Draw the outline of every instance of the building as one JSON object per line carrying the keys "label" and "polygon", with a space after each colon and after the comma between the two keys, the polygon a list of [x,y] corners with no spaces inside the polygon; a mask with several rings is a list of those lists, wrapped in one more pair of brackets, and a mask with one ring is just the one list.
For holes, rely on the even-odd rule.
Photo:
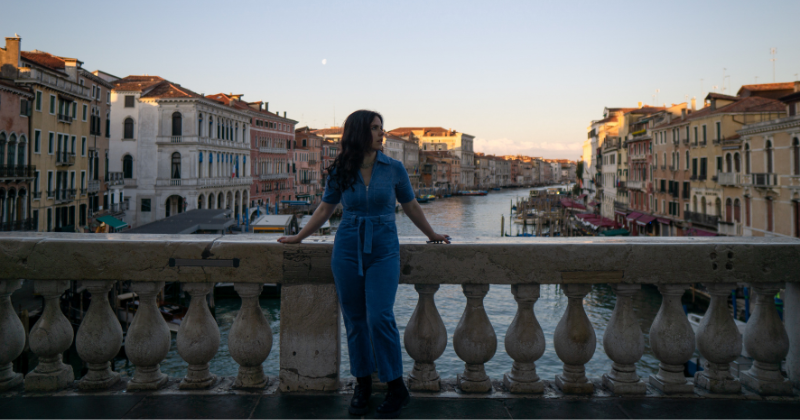
{"label": "building", "polygon": [[488,155],[481,153],[474,153],[474,174],[475,178],[473,185],[480,189],[493,188],[496,184],[496,173],[495,162],[492,155]]}
{"label": "building", "polygon": [[[43,51],[21,51],[21,37],[6,38],[6,47],[0,55],[0,65],[3,77],[14,79],[17,86],[29,90],[34,96],[29,119],[29,128],[33,141],[28,164],[36,168],[33,174],[30,208],[31,219],[37,221],[39,231],[82,231],[88,227],[88,200],[87,187],[89,120],[90,89],[82,85],[80,74],[82,62],[75,58],[60,57]],[[18,151],[21,138],[17,137]],[[27,145],[21,149],[27,153]],[[11,156],[7,150],[6,159]]]}
{"label": "building", "polygon": [[[785,110],[781,117],[743,125],[737,132],[742,143],[742,152],[743,165],[737,167],[735,157],[729,158],[730,151],[724,155],[725,172],[719,175],[721,182],[725,176],[726,185],[734,184],[741,188],[743,196],[742,209],[736,207],[735,199],[725,198],[723,224],[743,225],[741,229],[744,236],[787,237],[800,237],[800,82],[793,82],[793,92],[780,98]],[[729,159],[734,161],[733,167],[728,167]]]}
{"label": "building", "polygon": [[111,91],[113,85],[109,78],[118,79],[112,75],[97,70],[92,72],[81,69],[79,73],[79,80],[81,84],[91,89],[91,101],[89,105],[88,166],[88,194],[90,221],[94,223],[96,218],[110,215],[118,218],[124,212],[123,199],[124,182],[119,172],[111,176],[108,168],[109,156],[109,151],[111,107]]}
{"label": "building", "polygon": [[[37,131],[37,137],[31,140],[29,125],[34,96],[29,90],[16,86],[12,80],[0,79],[0,231],[36,230],[39,221],[31,217],[30,206],[32,199],[41,200],[39,174],[34,166],[29,165],[32,141],[39,151],[41,147],[41,131]],[[38,216],[38,210],[34,213]]]}
{"label": "building", "polygon": [[131,204],[125,214],[124,221],[134,228],[191,209],[232,209],[234,219],[241,221],[247,216],[245,209],[250,200],[251,177],[248,162],[250,155],[250,115],[242,110],[195,92],[160,76],[127,76],[114,82],[111,97],[111,132],[109,158],[109,172],[122,172],[124,183],[124,200]]}
{"label": "building", "polygon": [[322,177],[321,160],[323,137],[313,133],[311,129],[307,127],[303,127],[295,130],[295,137],[293,151],[294,155],[293,159],[293,169],[295,180],[295,195],[297,200],[302,201],[306,201],[312,204],[318,204],[321,200],[324,189],[320,181]]}
{"label": "building", "polygon": [[278,113],[269,112],[269,103],[261,101],[251,102],[242,101],[242,94],[227,94],[219,93],[208,97],[246,113],[250,118],[250,169],[253,181],[250,186],[250,201],[246,204],[249,222],[255,221],[255,215],[267,212],[274,208],[275,204],[285,200],[294,200],[294,177],[291,172],[290,164],[293,160],[292,146],[294,138],[294,129],[297,121],[286,118],[285,111],[282,118]]}
{"label": "building", "polygon": [[474,155],[473,146],[474,136],[459,132],[455,130],[438,127],[401,127],[390,131],[389,133],[397,136],[404,137],[413,134],[419,141],[420,151],[437,150],[442,150],[442,147],[450,151],[460,159],[460,169],[461,171],[458,189],[468,188],[473,186],[475,178]]}
{"label": "building", "polygon": [[[683,212],[689,202],[690,182],[688,171],[689,167],[689,119],[695,107],[695,100],[692,98],[692,107],[688,109],[686,103],[661,112],[654,115],[653,127],[654,145],[654,155],[652,172],[654,177],[654,208],[653,212],[657,217],[657,234],[661,236],[684,236],[686,224],[683,218]],[[678,109],[680,114],[676,115]]]}

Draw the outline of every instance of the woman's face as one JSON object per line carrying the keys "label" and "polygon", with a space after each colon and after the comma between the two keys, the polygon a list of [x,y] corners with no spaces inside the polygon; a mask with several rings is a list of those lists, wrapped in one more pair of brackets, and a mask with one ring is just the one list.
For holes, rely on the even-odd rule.
{"label": "woman's face", "polygon": [[376,151],[382,150],[383,146],[383,140],[384,134],[382,122],[380,118],[376,116],[370,125],[370,128],[372,136],[371,150]]}

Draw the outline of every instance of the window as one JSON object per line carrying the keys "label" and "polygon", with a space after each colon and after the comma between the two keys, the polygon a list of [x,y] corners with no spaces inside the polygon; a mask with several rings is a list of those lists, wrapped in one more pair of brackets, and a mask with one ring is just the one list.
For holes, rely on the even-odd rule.
{"label": "window", "polygon": [[693,158],[692,161],[692,178],[695,179],[697,178],[698,172],[698,160],[697,158]]}
{"label": "window", "polygon": [[39,154],[40,152],[41,132],[41,131],[37,129],[35,130],[34,131],[34,153]]}
{"label": "window", "polygon": [[773,154],[772,143],[769,139],[766,143],[765,151],[766,159],[766,172],[769,173],[773,173]]}
{"label": "window", "polygon": [[181,136],[182,134],[182,117],[180,113],[175,111],[172,115],[172,136]]}
{"label": "window", "polygon": [[30,116],[31,114],[31,103],[29,100],[25,99],[21,99],[20,102],[20,116]]}
{"label": "window", "polygon": [[721,132],[721,122],[717,122],[715,123],[716,131],[716,138],[717,140],[721,140],[722,137]]}
{"label": "window", "polygon": [[123,138],[126,139],[133,139],[134,137],[134,126],[133,119],[129,117],[124,120],[124,133]]}
{"label": "window", "polygon": [[750,174],[750,148],[749,144],[745,144],[745,172],[746,174]]}
{"label": "window", "polygon": [[81,152],[81,156],[86,156],[86,149],[87,141],[86,137],[82,137]]}
{"label": "window", "polygon": [[41,111],[42,99],[42,92],[40,91],[36,91],[35,103],[35,107],[36,111]]}
{"label": "window", "polygon": [[124,101],[124,107],[127,108],[132,108],[135,106],[134,103],[134,96],[130,95],[126,95]]}
{"label": "window", "polygon": [[717,156],[716,159],[716,172],[718,173],[723,172],[723,163],[722,156]]}
{"label": "window", "polygon": [[697,145],[698,143],[699,138],[698,137],[698,127],[695,126],[694,129],[694,145]]}
{"label": "window", "polygon": [[792,164],[794,175],[800,175],[800,139],[794,137],[792,144]]}
{"label": "window", "polygon": [[707,141],[707,129],[706,125],[703,125],[702,128],[702,133],[703,135],[702,140],[702,144],[705,145]]}
{"label": "window", "polygon": [[690,155],[688,150],[687,149],[685,153],[686,157],[685,170],[689,170],[690,160]]}
{"label": "window", "polygon": [[72,102],[72,119],[77,118],[77,104],[76,102]]}
{"label": "window", "polygon": [[54,152],[54,139],[55,133],[51,132],[49,132],[49,136],[48,143],[49,141],[48,148],[48,152],[49,154],[53,154]]}
{"label": "window", "polygon": [[92,95],[91,95],[94,99],[96,96],[96,87],[94,84],[92,87]]}
{"label": "window", "polygon": [[49,111],[50,114],[55,115],[56,111],[56,96],[51,94],[50,96]]}
{"label": "window", "polygon": [[700,179],[706,179],[707,173],[707,158],[700,158]]}
{"label": "window", "polygon": [[772,232],[774,228],[773,221],[773,201],[770,197],[765,200],[766,204],[766,212],[767,226],[766,230]]}
{"label": "window", "polygon": [[71,145],[70,151],[73,156],[76,152],[76,136],[72,136],[70,145]]}
{"label": "window", "polygon": [[141,201],[141,205],[140,210],[142,212],[150,212],[151,210],[151,199],[144,199],[144,197]]}
{"label": "window", "polygon": [[181,179],[181,158],[180,153],[176,152],[172,154],[171,175],[171,179]]}
{"label": "window", "polygon": [[130,179],[132,179],[133,167],[133,160],[131,156],[126,154],[123,158],[123,178]]}
{"label": "window", "polygon": [[87,116],[88,106],[87,104],[83,104],[82,109],[82,121],[87,121]]}

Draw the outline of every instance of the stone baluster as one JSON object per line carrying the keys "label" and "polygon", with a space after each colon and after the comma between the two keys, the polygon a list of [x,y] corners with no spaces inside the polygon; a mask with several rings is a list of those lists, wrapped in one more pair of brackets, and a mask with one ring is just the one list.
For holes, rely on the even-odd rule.
{"label": "stone baluster", "polygon": [[616,303],[603,338],[603,346],[606,353],[613,363],[610,371],[603,375],[603,385],[617,395],[646,394],[646,384],[637,376],[635,363],[639,361],[644,352],[644,337],[636,315],[633,309],[633,295],[642,288],[640,284],[614,284],[610,286],[616,294]]}
{"label": "stone baluster", "polygon": [[485,372],[484,366],[495,354],[497,346],[496,334],[486,313],[483,304],[483,299],[489,291],[490,285],[463,284],[462,288],[467,300],[464,312],[454,333],[453,342],[454,349],[459,358],[465,362],[465,371],[457,377],[457,386],[464,392],[490,392],[492,388],[491,380]]}
{"label": "stone baluster", "polygon": [[14,291],[20,288],[21,284],[21,280],[4,280],[0,282],[0,391],[7,390],[19,386],[23,380],[23,374],[13,372],[13,361],[21,354],[24,349],[26,337],[25,331],[23,325],[18,316],[15,312],[11,303],[10,298]]}
{"label": "stone baluster", "polygon": [[765,283],[752,285],[757,297],[755,309],[746,326],[744,340],[744,344],[748,354],[755,360],[750,369],[740,374],[741,382],[747,387],[762,395],[793,395],[792,383],[783,377],[780,370],[782,360],[786,357],[789,351],[789,338],[775,306],[774,298],[785,283]]}
{"label": "stone baluster", "polygon": [[418,391],[440,391],[440,378],[435,366],[435,362],[443,353],[446,347],[447,339],[447,332],[442,319],[435,305],[434,296],[440,286],[435,284],[415,284],[415,289],[419,295],[417,304],[404,332],[404,343],[406,351],[415,362],[412,372],[408,375],[408,385],[411,390]]}
{"label": "stone baluster", "polygon": [[211,313],[206,300],[206,296],[213,291],[214,283],[185,283],[184,290],[191,295],[191,301],[187,312],[181,323],[177,336],[177,349],[179,354],[189,365],[187,374],[179,385],[179,389],[196,389],[210,387],[216,380],[216,376],[210,373],[209,364],[219,349],[220,341],[219,329],[215,319]]}
{"label": "stone baluster", "polygon": [[25,376],[24,385],[26,391],[54,391],[65,388],[74,381],[74,373],[72,367],[63,363],[62,355],[72,344],[74,332],[69,321],[61,311],[60,298],[64,291],[69,288],[70,282],[65,280],[59,281],[37,281],[33,284],[35,292],[44,296],[45,302],[43,313],[32,329],[29,337],[30,349],[38,356],[39,362],[34,371]]}
{"label": "stone baluster", "polygon": [[540,284],[521,284],[511,286],[511,291],[518,305],[517,312],[514,319],[508,329],[504,341],[506,350],[509,356],[514,360],[511,371],[504,374],[504,385],[511,393],[542,393],[544,389],[544,384],[537,375],[535,363],[545,352],[545,339],[543,331],[534,313],[534,306],[540,295]]}
{"label": "stone baluster", "polygon": [[88,372],[80,381],[78,386],[82,389],[102,389],[110,387],[120,380],[119,373],[111,371],[110,362],[119,352],[123,340],[122,328],[108,301],[108,293],[113,285],[114,281],[84,281],[83,285],[91,292],[91,302],[85,317],[82,321],[76,336],[76,348],[79,355],[88,365]]}
{"label": "stone baluster", "polygon": [[582,300],[591,290],[591,284],[566,284],[561,286],[568,299],[568,306],[557,326],[554,335],[554,346],[558,357],[564,364],[563,373],[555,376],[555,383],[564,393],[573,394],[580,394],[593,393],[594,385],[586,378],[584,365],[591,360],[596,348],[596,337],[595,332],[584,310]]}
{"label": "stone baluster", "polygon": [[240,365],[237,377],[234,383],[234,388],[264,388],[268,382],[268,378],[264,373],[262,365],[271,351],[273,340],[271,327],[260,306],[259,299],[264,284],[259,283],[235,283],[234,288],[241,298],[241,307],[231,327],[228,338],[228,345],[231,356]]}
{"label": "stone baluster", "polygon": [[161,282],[132,282],[131,289],[139,296],[139,306],[128,329],[125,341],[125,348],[128,359],[136,367],[133,378],[127,384],[127,390],[154,390],[160,388],[168,381],[168,377],[160,371],[160,364],[169,352],[171,341],[171,335],[167,325],[157,306],[156,297],[165,284]]}
{"label": "stone baluster", "polygon": [[784,324],[789,338],[790,346],[790,350],[786,362],[786,366],[789,379],[793,383],[796,388],[800,389],[800,283],[788,283],[785,289],[785,293],[782,297],[784,302]]}
{"label": "stone baluster", "polygon": [[741,387],[740,381],[731,375],[729,364],[738,358],[742,350],[742,337],[729,310],[727,301],[732,289],[736,288],[736,283],[705,283],[706,287],[711,295],[711,302],[709,307],[701,321],[696,334],[697,348],[706,361],[703,371],[695,373],[695,385],[712,393],[727,394],[740,393]]}
{"label": "stone baluster", "polygon": [[658,286],[662,296],[662,303],[650,330],[650,344],[655,357],[660,361],[658,374],[649,376],[650,384],[665,394],[681,394],[693,392],[694,384],[684,378],[684,365],[693,355],[695,348],[695,335],[681,305],[681,298],[688,285],[680,284],[666,284]]}

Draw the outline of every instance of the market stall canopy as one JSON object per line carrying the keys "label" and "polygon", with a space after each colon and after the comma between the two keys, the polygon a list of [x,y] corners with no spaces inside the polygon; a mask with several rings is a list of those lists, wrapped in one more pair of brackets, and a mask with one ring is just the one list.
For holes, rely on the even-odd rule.
{"label": "market stall canopy", "polygon": [[626,229],[616,229],[612,230],[608,230],[600,233],[600,235],[605,236],[629,236],[630,232]]}
{"label": "market stall canopy", "polygon": [[103,216],[96,219],[96,221],[105,223],[115,229],[118,230],[128,226],[128,224],[112,216]]}
{"label": "market stall canopy", "polygon": [[651,215],[642,215],[642,216],[637,219],[636,218],[636,223],[640,225],[645,226],[650,223],[656,219],[656,217]]}

